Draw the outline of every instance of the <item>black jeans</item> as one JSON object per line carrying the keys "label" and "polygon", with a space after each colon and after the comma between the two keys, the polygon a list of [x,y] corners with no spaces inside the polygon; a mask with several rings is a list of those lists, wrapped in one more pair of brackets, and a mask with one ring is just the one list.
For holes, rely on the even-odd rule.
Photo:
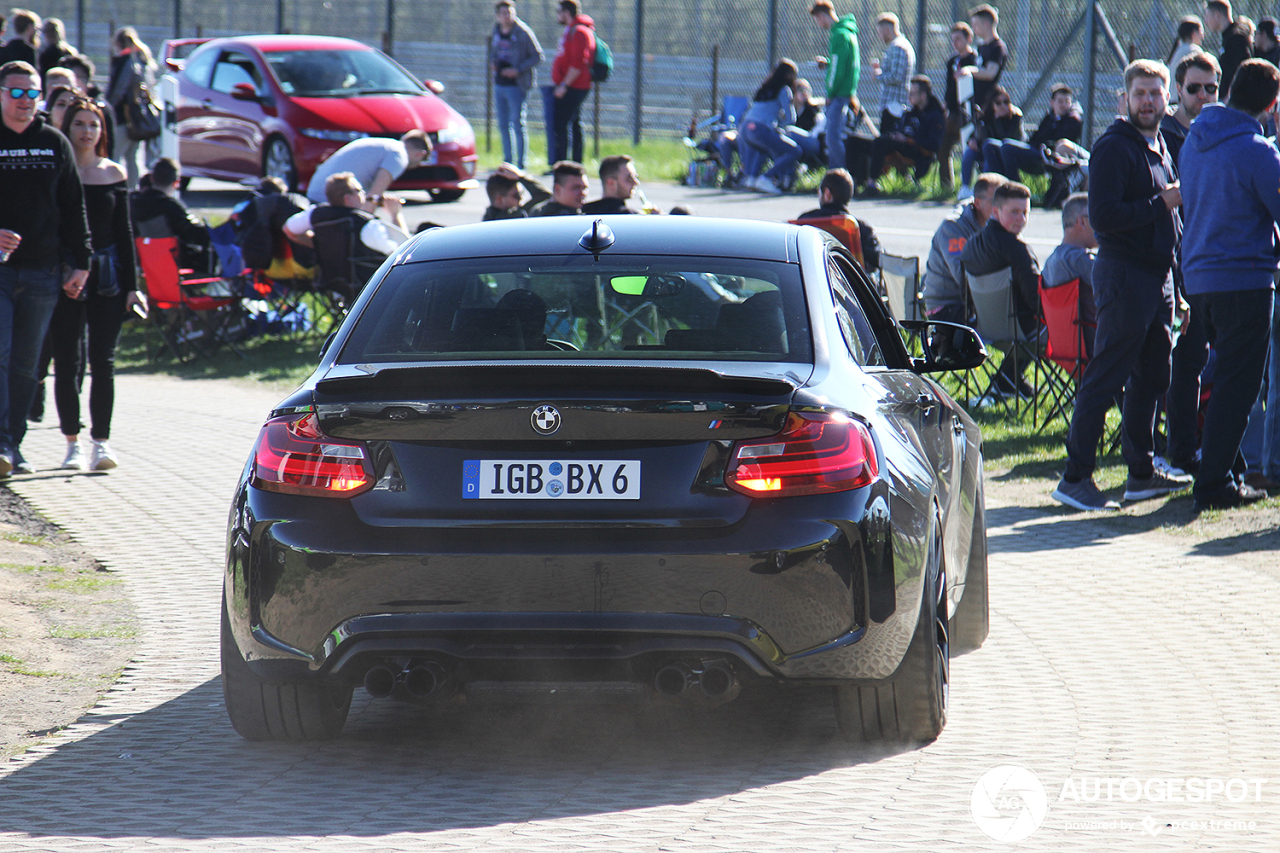
{"label": "black jeans", "polygon": [[911,163],[914,179],[918,181],[923,178],[935,160],[935,155],[921,149],[919,145],[911,141],[897,140],[883,135],[874,141],[871,158],[870,173],[872,180],[878,180],[883,174],[887,157],[891,154],[897,154]]}
{"label": "black jeans", "polygon": [[[591,89],[581,89],[567,88],[564,97],[556,99],[553,118],[554,122],[555,150],[551,163],[567,159],[571,147],[573,160],[581,163],[583,159],[584,142],[580,117],[581,107]],[[572,130],[572,140],[570,146],[570,134]]]}
{"label": "black jeans", "polygon": [[88,329],[88,360],[91,377],[89,407],[92,424],[91,435],[94,440],[107,440],[110,436],[110,426],[114,402],[114,359],[123,322],[127,294],[123,291],[113,296],[101,297],[94,294],[84,301],[72,300],[64,294],[60,295],[50,325],[55,374],[54,394],[62,435],[77,435],[83,430],[79,393],[83,367],[81,340]]}
{"label": "black jeans", "polygon": [[1192,490],[1196,496],[1208,496],[1232,481],[1232,467],[1236,460],[1252,407],[1259,394],[1267,356],[1273,298],[1273,291],[1268,288],[1197,294],[1188,296],[1193,311],[1201,314],[1206,335],[1216,354],[1212,392],[1209,399],[1203,431],[1201,465]]}
{"label": "black jeans", "polygon": [[1177,343],[1173,348],[1170,386],[1166,400],[1166,422],[1167,444],[1166,457],[1174,466],[1191,462],[1198,446],[1198,418],[1201,388],[1201,376],[1209,357],[1209,345],[1202,311],[1193,307],[1183,327]]}
{"label": "black jeans", "polygon": [[1116,258],[1100,255],[1094,263],[1093,284],[1098,313],[1094,353],[1081,382],[1066,444],[1068,459],[1064,476],[1068,483],[1091,477],[1096,464],[1098,446],[1104,432],[1106,413],[1122,389],[1125,393],[1122,414],[1122,452],[1132,478],[1145,479],[1153,476],[1153,430],[1158,401],[1165,393],[1170,382],[1173,303],[1172,280],[1167,270],[1163,275]]}

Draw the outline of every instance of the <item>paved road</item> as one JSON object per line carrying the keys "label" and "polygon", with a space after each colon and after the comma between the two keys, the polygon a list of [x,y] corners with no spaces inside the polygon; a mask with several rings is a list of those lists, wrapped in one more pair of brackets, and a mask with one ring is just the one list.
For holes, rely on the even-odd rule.
{"label": "paved road", "polygon": [[[950,722],[937,742],[924,749],[884,754],[841,742],[824,692],[750,697],[695,718],[670,715],[653,706],[592,706],[552,698],[515,707],[483,702],[426,713],[358,696],[343,737],[324,745],[255,745],[236,737],[222,711],[216,648],[224,518],[231,489],[274,392],[226,382],[126,376],[120,380],[113,442],[123,466],[109,475],[67,475],[54,470],[63,446],[55,428],[34,429],[23,450],[44,469],[11,486],[123,576],[143,626],[138,657],[99,705],[74,725],[0,768],[0,851],[199,850],[823,851],[1068,850],[1280,850],[1280,582],[1241,563],[1199,556],[1137,535],[1119,535],[1089,519],[990,504],[992,632],[985,648],[954,661]],[[971,809],[976,781],[1003,764],[1027,768],[980,811],[989,830],[1003,838],[1041,824],[1020,843],[994,840],[977,826]]]}

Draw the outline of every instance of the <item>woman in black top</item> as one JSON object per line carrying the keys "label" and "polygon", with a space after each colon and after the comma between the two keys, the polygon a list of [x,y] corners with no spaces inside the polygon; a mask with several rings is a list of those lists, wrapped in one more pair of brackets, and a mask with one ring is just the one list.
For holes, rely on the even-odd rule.
{"label": "woman in black top", "polygon": [[[125,314],[135,302],[145,308],[145,297],[136,291],[136,268],[125,171],[121,165],[108,159],[104,133],[105,119],[100,106],[81,98],[67,108],[61,129],[72,143],[83,188],[93,251],[88,284],[72,296],[61,294],[50,326],[55,368],[55,397],[61,430],[69,445],[61,468],[73,470],[109,470],[119,463],[107,444],[114,401],[114,357]],[[90,459],[86,462],[78,438],[82,428],[79,393],[83,337],[88,329],[88,361],[92,377],[89,405],[92,423]]]}
{"label": "woman in black top", "polygon": [[[963,154],[962,161],[962,183],[966,189],[971,186],[972,173],[976,165],[982,167],[984,159],[983,145],[987,140],[1023,139],[1022,112],[1012,103],[1010,94],[1003,86],[997,85],[992,90],[990,99],[986,105]],[[971,190],[962,197],[972,196]]]}

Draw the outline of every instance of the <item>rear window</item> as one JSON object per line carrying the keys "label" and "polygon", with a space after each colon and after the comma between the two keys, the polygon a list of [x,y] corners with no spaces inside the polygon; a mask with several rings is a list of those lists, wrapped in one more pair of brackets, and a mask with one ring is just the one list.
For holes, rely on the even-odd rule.
{"label": "rear window", "polygon": [[812,362],[812,348],[798,266],[753,260],[625,256],[579,257],[510,258],[414,263],[392,268],[358,318],[338,363],[439,360],[550,359],[577,361],[635,359]]}

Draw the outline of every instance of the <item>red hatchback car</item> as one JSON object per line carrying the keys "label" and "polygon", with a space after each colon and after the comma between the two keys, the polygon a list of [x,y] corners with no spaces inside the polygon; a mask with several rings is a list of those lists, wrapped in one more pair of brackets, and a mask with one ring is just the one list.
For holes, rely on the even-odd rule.
{"label": "red hatchback car", "polygon": [[177,72],[178,88],[176,115],[181,163],[185,175],[235,181],[267,175],[281,178],[292,187],[303,191],[318,165],[347,142],[369,136],[399,137],[412,128],[426,132],[434,144],[433,154],[418,167],[406,171],[392,188],[426,190],[438,201],[458,200],[466,189],[477,188],[475,136],[468,121],[402,67],[381,52],[351,39],[295,35],[257,35],[211,40],[195,48],[185,59],[178,58],[188,44],[166,46],[166,64]]}

